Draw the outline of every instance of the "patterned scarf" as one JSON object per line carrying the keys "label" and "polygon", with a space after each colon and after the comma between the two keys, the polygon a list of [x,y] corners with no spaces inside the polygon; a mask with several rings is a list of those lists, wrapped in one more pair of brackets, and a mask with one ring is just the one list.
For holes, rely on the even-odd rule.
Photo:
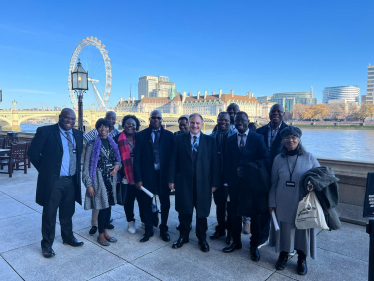
{"label": "patterned scarf", "polygon": [[[94,143],[93,150],[91,157],[90,174],[91,178],[93,184],[95,180],[96,169],[97,171],[97,166],[101,149],[101,140],[99,136],[97,136]],[[108,140],[110,145],[115,152],[116,161],[120,163],[121,163],[121,160],[119,152],[117,145],[112,138],[108,136]],[[117,175],[117,183],[120,182],[120,176],[118,172]]]}
{"label": "patterned scarf", "polygon": [[[129,183],[134,181],[133,169],[133,165],[130,153],[130,150],[128,142],[125,134],[124,130],[119,137],[118,140],[118,144],[121,158],[122,162],[122,167],[125,173],[126,177],[126,178]],[[133,137],[134,141],[134,146],[135,144],[135,138],[136,132]]]}

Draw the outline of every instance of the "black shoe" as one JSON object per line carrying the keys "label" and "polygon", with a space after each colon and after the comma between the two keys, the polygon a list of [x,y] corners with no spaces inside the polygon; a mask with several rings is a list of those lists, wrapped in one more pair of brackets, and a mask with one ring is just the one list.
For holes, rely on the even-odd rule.
{"label": "black shoe", "polygon": [[285,267],[288,261],[288,253],[283,251],[281,251],[279,255],[279,257],[276,264],[276,269],[279,270],[284,270]]}
{"label": "black shoe", "polygon": [[160,232],[160,235],[163,241],[168,242],[170,241],[170,234],[169,236],[168,232]]}
{"label": "black shoe", "polygon": [[304,260],[302,260],[298,259],[297,266],[297,273],[300,275],[306,275],[307,273],[307,266],[305,258]]}
{"label": "black shoe", "polygon": [[173,243],[172,248],[174,249],[181,248],[184,244],[189,243],[189,239],[184,239],[186,238],[179,237],[177,241]]}
{"label": "black shoe", "polygon": [[214,233],[210,235],[210,239],[215,240],[221,237],[223,237],[227,234],[224,232],[226,231],[222,232],[215,231]]}
{"label": "black shoe", "polygon": [[151,237],[155,234],[153,232],[149,234],[147,233],[145,233],[140,240],[140,242],[147,242],[149,239]]}
{"label": "black shoe", "polygon": [[204,241],[199,241],[199,243],[198,243],[202,252],[208,252],[210,250],[209,245],[206,240]]}
{"label": "black shoe", "polygon": [[260,254],[258,249],[257,247],[255,248],[250,248],[250,253],[252,261],[259,261],[260,259]]}
{"label": "black shoe", "polygon": [[89,229],[89,234],[92,235],[94,235],[97,231],[98,227],[97,229],[97,226],[92,226],[90,230]]}
{"label": "black shoe", "polygon": [[240,243],[241,244],[237,244],[233,242],[230,245],[222,249],[223,252],[226,253],[230,253],[237,249],[241,249],[242,248],[242,244]]}
{"label": "black shoe", "polygon": [[78,247],[83,245],[84,243],[84,242],[77,240],[74,236],[73,238],[69,240],[63,241],[63,244],[67,244],[74,247]]}
{"label": "black shoe", "polygon": [[115,228],[114,225],[110,224],[109,223],[108,229],[111,230]]}
{"label": "black shoe", "polygon": [[45,247],[47,248],[42,248],[42,253],[45,258],[50,258],[56,255],[55,254],[55,253],[53,249],[51,248],[53,247]]}
{"label": "black shoe", "polygon": [[227,231],[226,244],[229,245],[233,242],[232,237],[231,231]]}

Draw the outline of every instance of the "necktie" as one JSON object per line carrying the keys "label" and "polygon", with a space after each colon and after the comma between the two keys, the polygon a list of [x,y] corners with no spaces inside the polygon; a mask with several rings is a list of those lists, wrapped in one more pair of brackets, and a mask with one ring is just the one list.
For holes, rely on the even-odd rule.
{"label": "necktie", "polygon": [[76,172],[76,161],[75,157],[76,157],[75,153],[73,152],[74,148],[74,146],[69,132],[64,132],[66,133],[66,137],[68,141],[69,151],[70,160],[69,163],[69,172],[70,176],[73,176]]}
{"label": "necktie", "polygon": [[245,145],[244,138],[246,135],[247,134],[239,134],[239,135],[241,139],[240,138],[240,143],[239,148],[241,152],[244,150]]}
{"label": "necktie", "polygon": [[158,164],[159,162],[159,147],[160,131],[158,130],[153,130],[154,136],[155,134],[153,148],[154,152],[155,164]]}
{"label": "necktie", "polygon": [[198,145],[198,141],[197,136],[194,136],[193,139],[192,153],[193,161],[195,161],[197,154]]}

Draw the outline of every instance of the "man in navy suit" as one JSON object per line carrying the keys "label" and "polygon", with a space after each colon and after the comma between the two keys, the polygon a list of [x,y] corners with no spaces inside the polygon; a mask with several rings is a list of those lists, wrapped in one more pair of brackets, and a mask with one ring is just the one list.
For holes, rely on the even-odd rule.
{"label": "man in navy suit", "polygon": [[[250,163],[260,160],[270,171],[270,160],[268,151],[263,140],[263,136],[251,131],[248,127],[249,123],[248,116],[245,112],[238,112],[235,116],[235,126],[238,132],[227,139],[227,150],[225,160],[225,171],[224,180],[228,187],[231,209],[231,226],[233,242],[228,246],[223,249],[223,252],[228,253],[242,248],[241,236],[242,226],[242,216],[251,217],[251,228],[250,251],[252,260],[257,261],[261,258],[258,249],[260,241],[260,230],[259,223],[261,213],[266,211],[267,201],[266,193],[256,192],[251,192],[251,179],[244,178],[244,167]],[[244,203],[246,211],[242,213],[240,205]],[[243,203],[243,194],[250,195],[246,197],[246,201]]]}
{"label": "man in navy suit", "polygon": [[73,235],[72,220],[75,210],[75,201],[81,204],[81,167],[80,162],[83,146],[83,133],[73,128],[75,123],[76,117],[75,113],[72,109],[66,108],[61,111],[58,124],[47,126],[39,127],[33,139],[28,152],[30,160],[39,173],[37,182],[36,201],[39,205],[43,206],[42,225],[42,232],[43,240],[41,241],[42,253],[45,258],[53,257],[55,254],[52,248],[55,236],[55,230],[57,210],[59,209],[59,217],[61,228],[61,234],[63,243],[75,247],[83,245],[83,242],[77,240]]}

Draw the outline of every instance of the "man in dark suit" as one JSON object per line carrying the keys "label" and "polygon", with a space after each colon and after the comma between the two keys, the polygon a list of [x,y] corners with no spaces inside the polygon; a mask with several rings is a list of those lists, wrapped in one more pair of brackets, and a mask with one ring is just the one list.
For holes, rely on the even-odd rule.
{"label": "man in dark suit", "polygon": [[174,141],[177,135],[189,132],[189,124],[188,115],[182,115],[178,120],[179,127],[179,131],[175,132],[174,133]]}
{"label": "man in dark suit", "polygon": [[[161,205],[161,214],[160,235],[163,241],[167,242],[170,241],[170,237],[167,224],[170,206],[170,190],[168,187],[168,175],[169,163],[174,142],[173,133],[162,128],[162,115],[160,111],[155,110],[150,113],[150,124],[148,128],[136,134],[133,169],[134,171],[134,179],[136,187],[141,190],[142,186],[154,194],[158,194]],[[142,218],[145,225],[145,233],[139,242],[146,242],[153,236],[152,207],[152,198],[141,191],[141,202]]]}
{"label": "man in dark suit", "polygon": [[190,132],[186,134],[177,135],[170,164],[169,181],[169,186],[171,190],[175,190],[175,204],[176,210],[179,214],[180,227],[179,225],[180,236],[178,240],[171,246],[176,249],[182,247],[184,243],[189,243],[189,238],[190,226],[192,221],[193,209],[196,208],[196,235],[199,241],[200,249],[204,252],[209,251],[209,246],[206,240],[207,222],[207,218],[210,213],[212,194],[219,185],[219,171],[217,150],[214,138],[200,133],[203,126],[203,119],[200,114],[194,113],[189,117],[190,125]]}
{"label": "man in dark suit", "polygon": [[[264,212],[267,205],[267,198],[266,193],[254,192],[251,188],[251,179],[244,178],[244,167],[250,163],[261,160],[266,167],[270,170],[270,158],[262,136],[255,133],[248,129],[248,115],[244,112],[238,112],[235,117],[235,125],[238,133],[228,138],[227,145],[227,150],[225,160],[225,171],[224,180],[228,185],[229,194],[231,209],[231,223],[233,242],[222,250],[227,253],[232,252],[236,249],[242,249],[241,237],[242,225],[242,216],[251,217],[251,234],[250,245],[251,259],[256,262],[261,258],[258,249],[260,241],[259,215]],[[245,196],[246,201],[242,202]]]}
{"label": "man in dark suit", "polygon": [[43,240],[41,241],[42,253],[45,258],[53,257],[55,254],[52,248],[55,236],[55,230],[57,210],[59,209],[59,217],[61,228],[61,235],[64,244],[68,244],[74,247],[83,245],[83,242],[77,240],[73,235],[72,222],[72,217],[75,211],[75,201],[82,205],[81,194],[81,167],[80,162],[83,145],[83,133],[73,128],[76,120],[76,115],[72,109],[66,108],[61,111],[58,124],[47,126],[39,127],[33,139],[28,152],[29,157],[32,163],[39,173],[37,182],[36,201],[39,205],[43,206],[42,225],[42,232]]}
{"label": "man in dark suit", "polygon": [[[283,118],[285,113],[283,106],[279,104],[276,104],[271,107],[269,115],[270,122],[265,126],[260,127],[256,131],[257,133],[263,135],[265,143],[270,155],[271,165],[273,164],[274,158],[278,155],[282,140],[280,135],[280,131],[289,126],[283,122]],[[266,243],[269,237],[271,218],[270,212],[266,212],[261,215],[261,234],[260,245]]]}

